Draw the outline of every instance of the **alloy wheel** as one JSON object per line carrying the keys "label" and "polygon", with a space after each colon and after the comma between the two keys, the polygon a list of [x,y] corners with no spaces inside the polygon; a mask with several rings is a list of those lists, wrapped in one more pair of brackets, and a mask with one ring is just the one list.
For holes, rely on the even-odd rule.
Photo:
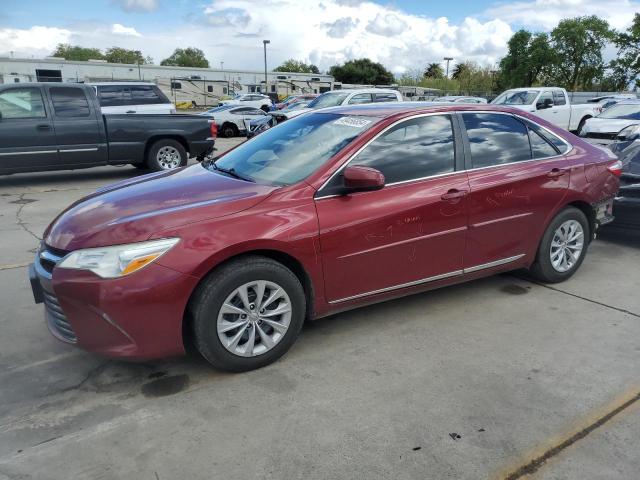
{"label": "alloy wheel", "polygon": [[179,151],[175,148],[171,146],[163,146],[157,152],[156,156],[158,163],[163,170],[169,170],[174,169],[180,166],[181,161],[181,157]]}
{"label": "alloy wheel", "polygon": [[219,312],[217,320],[217,333],[222,345],[230,352],[241,357],[254,357],[265,353],[273,348],[284,337],[290,324],[292,313],[291,301],[286,291],[276,283],[262,280],[247,283],[235,289],[225,300]]}
{"label": "alloy wheel", "polygon": [[558,227],[554,233],[550,249],[550,257],[553,268],[560,273],[564,273],[572,269],[579,259],[583,251],[584,245],[584,230],[580,222],[573,220],[567,220]]}

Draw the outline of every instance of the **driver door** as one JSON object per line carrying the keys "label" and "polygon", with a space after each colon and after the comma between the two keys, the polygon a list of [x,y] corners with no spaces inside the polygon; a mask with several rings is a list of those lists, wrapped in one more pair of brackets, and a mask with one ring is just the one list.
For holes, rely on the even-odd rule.
{"label": "driver door", "polygon": [[375,168],[385,174],[386,184],[382,190],[336,195],[342,185],[342,178],[339,172],[316,194],[316,199],[327,301],[334,303],[425,283],[462,274],[463,257],[467,226],[467,205],[466,194],[469,190],[467,175],[462,168],[463,162],[456,119],[444,113],[407,119],[386,130],[349,161],[349,165],[362,165]]}

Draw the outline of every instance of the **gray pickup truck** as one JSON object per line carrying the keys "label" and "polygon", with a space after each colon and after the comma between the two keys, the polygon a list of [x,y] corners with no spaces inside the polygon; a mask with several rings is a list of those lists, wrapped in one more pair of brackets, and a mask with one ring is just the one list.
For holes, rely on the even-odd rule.
{"label": "gray pickup truck", "polygon": [[103,115],[93,87],[81,84],[55,83],[19,83],[0,85],[0,174],[52,170],[65,170],[107,165],[133,164],[138,167],[154,170],[167,170],[186,165],[189,157],[203,158],[213,150],[217,126],[208,119],[198,115],[164,114],[134,115]]}

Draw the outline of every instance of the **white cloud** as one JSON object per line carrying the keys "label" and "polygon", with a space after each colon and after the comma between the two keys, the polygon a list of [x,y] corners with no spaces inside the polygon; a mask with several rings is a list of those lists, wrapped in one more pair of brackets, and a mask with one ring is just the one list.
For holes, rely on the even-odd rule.
{"label": "white cloud", "polygon": [[70,30],[54,27],[34,26],[28,29],[22,29],[0,28],[0,56],[9,56],[10,52],[14,52],[14,56],[33,56],[40,57],[50,55],[53,50],[58,43],[68,43],[72,33]]}
{"label": "white cloud", "polygon": [[548,30],[553,29],[562,19],[588,15],[595,15],[608,21],[613,28],[624,29],[630,25],[633,19],[633,12],[640,12],[640,2],[629,0],[530,0],[528,1],[518,1],[497,6],[485,11],[485,15],[490,18],[497,18],[509,23],[518,23],[527,27]]}
{"label": "white cloud", "polygon": [[149,12],[153,11],[157,9],[159,5],[159,0],[114,0],[113,4],[114,3],[120,6],[124,11],[129,12]]}
{"label": "white cloud", "polygon": [[120,35],[124,35],[140,37],[142,35],[138,32],[137,32],[135,28],[129,27],[125,27],[124,25],[116,23],[112,25],[111,31],[113,34]]}

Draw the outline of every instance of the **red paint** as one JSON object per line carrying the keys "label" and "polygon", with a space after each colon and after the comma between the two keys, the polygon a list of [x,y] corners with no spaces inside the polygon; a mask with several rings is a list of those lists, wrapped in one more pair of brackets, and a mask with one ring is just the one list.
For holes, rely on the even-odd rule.
{"label": "red paint", "polygon": [[[317,317],[390,298],[530,265],[547,224],[559,210],[572,201],[590,204],[615,195],[619,180],[607,169],[612,162],[605,152],[523,111],[487,106],[450,106],[428,107],[397,103],[333,109],[340,113],[377,116],[384,118],[303,182],[281,188],[250,183],[222,176],[197,165],[171,173],[154,174],[107,187],[69,207],[46,230],[45,241],[50,247],[66,250],[135,242],[156,238],[180,237],[181,241],[155,263],[125,278],[105,280],[87,272],[54,268],[52,281],[42,280],[44,288],[54,291],[78,338],[79,347],[113,357],[154,358],[183,353],[182,327],[186,305],[198,282],[216,266],[234,256],[257,251],[286,255],[301,264],[312,287],[313,314]],[[526,116],[569,141],[575,147],[563,157],[453,173],[416,181],[391,185],[378,190],[314,199],[315,192],[367,141],[396,120],[426,111],[494,110]],[[514,262],[477,271],[472,267],[523,254]],[[372,182],[373,173],[353,168],[354,180]],[[437,277],[428,284],[417,284],[422,278]]]}

